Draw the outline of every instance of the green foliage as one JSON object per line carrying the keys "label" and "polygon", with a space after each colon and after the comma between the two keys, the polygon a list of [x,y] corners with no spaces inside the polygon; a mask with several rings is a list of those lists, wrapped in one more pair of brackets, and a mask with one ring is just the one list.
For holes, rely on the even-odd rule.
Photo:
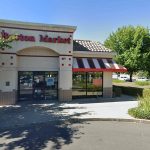
{"label": "green foliage", "polygon": [[150,97],[150,89],[146,88],[148,89],[144,89],[143,92],[143,97]]}
{"label": "green foliage", "polygon": [[115,51],[117,54],[116,58],[115,58],[118,63],[121,64],[127,68],[130,75],[139,70],[150,70],[149,64],[150,56],[150,37],[149,30],[150,29],[139,26],[136,27],[132,26],[123,26],[122,28],[118,28],[118,30],[110,35],[106,40],[104,43],[105,46]]}
{"label": "green foliage", "polygon": [[135,107],[137,108],[132,108],[128,110],[128,113],[132,116],[136,118],[143,119],[150,119],[150,111],[146,111],[141,107]]}
{"label": "green foliage", "polygon": [[124,83],[126,81],[123,80],[113,79],[113,83]]}
{"label": "green foliage", "polygon": [[139,71],[135,74],[139,77],[144,77],[149,78],[150,76],[149,72],[147,71]]}
{"label": "green foliage", "polygon": [[130,115],[136,118],[145,119],[150,119],[150,99],[149,94],[150,96],[150,90],[148,90],[150,89],[146,90],[146,94],[142,94],[145,95],[143,97],[139,97],[139,100],[138,107],[129,109],[128,112]]}
{"label": "green foliage", "polygon": [[148,81],[136,81],[135,84],[141,86],[145,86],[150,85],[150,82]]}
{"label": "green foliage", "polygon": [[3,39],[5,38],[0,37],[0,49],[9,48],[11,48],[10,43],[15,40],[17,40],[17,35],[11,35],[11,37],[10,35],[8,39]]}

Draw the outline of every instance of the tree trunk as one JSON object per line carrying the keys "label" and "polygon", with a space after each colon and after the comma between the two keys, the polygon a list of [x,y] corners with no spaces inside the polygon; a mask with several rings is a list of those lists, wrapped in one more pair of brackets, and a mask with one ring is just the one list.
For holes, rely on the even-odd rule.
{"label": "tree trunk", "polygon": [[131,71],[130,76],[130,80],[128,81],[132,82],[132,78],[133,74]]}

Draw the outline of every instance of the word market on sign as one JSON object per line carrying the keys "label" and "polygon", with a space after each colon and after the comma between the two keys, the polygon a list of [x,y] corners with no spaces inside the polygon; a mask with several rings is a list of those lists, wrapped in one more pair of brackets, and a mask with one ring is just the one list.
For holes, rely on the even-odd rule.
{"label": "word market on sign", "polygon": [[[57,37],[49,37],[48,35],[44,35],[43,37],[43,35],[39,35],[39,41],[41,42],[56,43],[66,43],[70,44],[71,42],[71,34],[70,37],[66,38],[63,38],[59,36]],[[32,36],[20,34],[18,35],[17,33],[16,37],[17,35],[16,41],[26,41],[35,42],[36,40],[35,36]],[[2,38],[7,39],[12,35],[6,32],[4,31],[6,30],[2,30],[1,34]]]}
{"label": "word market on sign", "polygon": [[59,35],[57,38],[53,38],[46,35],[47,36],[40,35],[40,42],[44,42],[57,43],[69,43],[67,44],[71,43],[71,41],[70,37],[68,38],[61,38]]}

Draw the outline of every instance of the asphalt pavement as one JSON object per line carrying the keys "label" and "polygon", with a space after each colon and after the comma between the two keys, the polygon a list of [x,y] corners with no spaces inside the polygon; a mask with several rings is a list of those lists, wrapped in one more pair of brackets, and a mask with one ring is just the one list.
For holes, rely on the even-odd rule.
{"label": "asphalt pavement", "polygon": [[150,150],[150,124],[138,123],[131,122],[95,121],[83,121],[79,122],[59,121],[51,122],[37,124],[31,124],[26,126],[20,127],[16,127],[9,129],[0,129],[0,149],[3,150],[54,150],[58,149],[65,150],[123,150]]}

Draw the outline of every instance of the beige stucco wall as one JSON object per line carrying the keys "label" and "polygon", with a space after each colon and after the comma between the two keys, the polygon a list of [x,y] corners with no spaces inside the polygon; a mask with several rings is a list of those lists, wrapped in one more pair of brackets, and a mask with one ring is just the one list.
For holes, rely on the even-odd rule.
{"label": "beige stucco wall", "polygon": [[[3,91],[14,91],[12,90],[17,89],[17,60],[16,55],[4,54],[0,54],[1,58],[0,56],[0,90]],[[6,86],[6,82],[10,82],[10,85],[8,86]],[[4,65],[1,64],[5,63],[4,64]]]}
{"label": "beige stucco wall", "polygon": [[[12,54],[0,54],[1,55],[0,60],[0,65],[1,69],[16,69],[17,65],[17,59],[16,55]],[[4,65],[1,64],[4,63]]]}
{"label": "beige stucco wall", "polygon": [[103,97],[112,97],[112,72],[103,72]]}
{"label": "beige stucco wall", "polygon": [[[25,36],[35,36],[35,42],[29,41],[15,41],[10,44],[13,47],[9,49],[0,50],[0,87],[1,95],[3,98],[3,103],[6,98],[8,103],[8,98],[5,93],[3,97],[3,92],[9,92],[17,90],[18,80],[18,71],[59,71],[59,93],[62,94],[58,97],[63,100],[67,100],[71,99],[71,95],[70,95],[72,87],[72,64],[73,42],[73,33],[76,29],[76,27],[69,26],[49,25],[37,24],[29,23],[25,23],[9,21],[7,22],[0,20],[0,32],[4,31],[10,35],[14,35],[15,34],[19,35],[21,34]],[[68,43],[58,43],[40,42],[40,35],[49,37],[54,38],[60,37],[65,39],[70,38],[72,42]],[[6,86],[6,81],[10,81],[10,86]],[[61,57],[67,58],[63,61]],[[64,66],[61,66],[63,62]]]}
{"label": "beige stucco wall", "polygon": [[[36,40],[35,42],[25,41],[16,41],[11,44],[12,48],[10,49],[5,49],[5,52],[17,53],[19,51],[27,48],[34,47],[43,47],[48,48],[54,51],[59,54],[64,55],[64,54],[68,55],[72,54],[73,44],[73,33],[65,33],[55,32],[39,31],[24,30],[18,29],[12,29],[4,28],[0,28],[0,33],[3,30],[8,33],[11,34],[22,34],[28,36],[34,36]],[[44,35],[42,36],[48,35],[50,37],[54,38],[59,36],[63,38],[71,38],[71,42],[70,44],[66,43],[54,43],[42,42],[38,41],[40,40],[40,35]]]}
{"label": "beige stucco wall", "polygon": [[104,72],[103,75],[103,83],[104,81],[103,86],[106,87],[111,87],[112,85],[112,72]]}
{"label": "beige stucco wall", "polygon": [[[0,89],[2,92],[6,92],[10,91],[17,90],[17,82],[18,84],[17,74],[18,74],[16,70],[6,69],[8,70],[4,70],[0,71],[0,81],[1,89]],[[6,82],[10,82],[10,85],[8,86],[6,86]]]}
{"label": "beige stucco wall", "polygon": [[58,61],[59,63],[58,57],[54,58],[56,57],[52,58],[54,57],[20,57],[22,56],[18,57],[18,71],[58,71],[58,67],[59,66],[58,63],[59,65]]}
{"label": "beige stucco wall", "polygon": [[103,97],[112,97],[112,72],[103,72]]}
{"label": "beige stucco wall", "polygon": [[54,51],[44,47],[30,47],[32,48],[27,48],[17,52],[17,65],[18,71],[51,71],[58,71],[59,69],[59,60],[58,56],[60,56],[55,52]]}
{"label": "beige stucco wall", "polygon": [[50,56],[59,56],[59,54],[52,50],[48,48],[43,47],[39,46],[41,47],[35,47],[37,46],[34,47],[26,48],[17,52],[17,55],[20,56],[26,55],[37,56],[47,56],[45,57]]}
{"label": "beige stucco wall", "polygon": [[73,60],[72,56],[59,56],[59,96],[61,101],[67,100],[71,100],[72,98],[72,58]]}

